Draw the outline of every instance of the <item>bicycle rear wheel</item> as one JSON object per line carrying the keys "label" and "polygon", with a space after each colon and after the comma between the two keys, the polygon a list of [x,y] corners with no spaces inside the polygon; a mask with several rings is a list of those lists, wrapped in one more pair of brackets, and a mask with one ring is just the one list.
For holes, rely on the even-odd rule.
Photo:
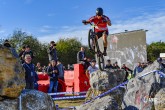
{"label": "bicycle rear wheel", "polygon": [[99,68],[102,72],[104,70],[105,66],[104,59],[103,55],[99,55],[101,56],[98,56],[98,62]]}
{"label": "bicycle rear wheel", "polygon": [[92,29],[90,29],[88,33],[88,42],[89,48],[93,51],[95,51],[94,46],[94,33]]}

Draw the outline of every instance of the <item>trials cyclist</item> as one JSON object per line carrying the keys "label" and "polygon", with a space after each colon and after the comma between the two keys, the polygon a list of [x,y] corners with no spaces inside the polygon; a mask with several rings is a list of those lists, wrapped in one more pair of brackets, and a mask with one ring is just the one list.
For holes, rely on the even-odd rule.
{"label": "trials cyclist", "polygon": [[99,7],[99,8],[96,9],[96,15],[91,17],[89,20],[85,21],[82,22],[85,24],[85,25],[90,23],[93,22],[94,24],[95,26],[96,24],[95,31],[97,39],[99,39],[101,36],[103,39],[104,51],[103,53],[105,57],[107,54],[106,52],[107,48],[107,38],[108,34],[109,34],[107,25],[111,26],[111,21],[107,16],[103,15],[103,9]]}

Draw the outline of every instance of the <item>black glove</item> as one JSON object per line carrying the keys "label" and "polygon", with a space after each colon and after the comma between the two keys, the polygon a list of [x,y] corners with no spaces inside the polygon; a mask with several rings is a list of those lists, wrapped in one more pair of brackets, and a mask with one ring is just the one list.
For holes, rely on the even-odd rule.
{"label": "black glove", "polygon": [[87,24],[87,21],[86,20],[82,20],[83,25],[84,24]]}

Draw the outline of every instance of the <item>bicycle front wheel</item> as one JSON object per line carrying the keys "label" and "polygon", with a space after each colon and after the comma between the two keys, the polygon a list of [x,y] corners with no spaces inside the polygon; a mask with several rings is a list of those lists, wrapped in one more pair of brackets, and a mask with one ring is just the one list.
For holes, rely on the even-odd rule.
{"label": "bicycle front wheel", "polygon": [[88,43],[89,47],[92,51],[96,51],[94,49],[94,33],[92,29],[90,29],[88,33]]}
{"label": "bicycle front wheel", "polygon": [[105,67],[105,64],[103,55],[100,55],[98,58],[98,62],[99,68],[102,72],[103,71]]}

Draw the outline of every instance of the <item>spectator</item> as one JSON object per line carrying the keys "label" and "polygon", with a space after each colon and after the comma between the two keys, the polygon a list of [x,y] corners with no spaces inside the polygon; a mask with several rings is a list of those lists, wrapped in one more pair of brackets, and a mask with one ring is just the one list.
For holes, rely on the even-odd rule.
{"label": "spectator", "polygon": [[26,54],[29,54],[33,60],[33,57],[34,59],[33,52],[31,50],[29,45],[26,45],[25,48],[25,52],[23,54],[23,59],[24,59]]}
{"label": "spectator", "polygon": [[35,66],[36,65],[32,64],[31,59],[32,61],[31,55],[27,54],[25,56],[25,62],[23,64],[24,70],[25,68],[25,78],[26,84],[25,89],[37,89],[38,87],[37,88],[38,84],[37,85],[38,78],[37,73],[35,71]]}
{"label": "spectator", "polygon": [[113,69],[120,69],[120,67],[119,67],[117,62],[116,61],[113,65]]}
{"label": "spectator", "polygon": [[19,52],[19,57],[21,61],[22,65],[24,63],[23,54],[25,51],[25,46],[23,46],[20,53]]}
{"label": "spectator", "polygon": [[50,44],[50,46],[47,51],[48,53],[49,60],[51,63],[52,60],[56,61],[57,64],[57,54],[56,45],[54,41],[51,41]]}
{"label": "spectator", "polygon": [[3,46],[9,48],[13,56],[17,58],[19,57],[15,49],[12,47],[11,46],[10,42],[7,40],[5,40]]}
{"label": "spectator", "polygon": [[38,62],[36,66],[36,72],[42,72],[42,68],[40,63]]}
{"label": "spectator", "polygon": [[86,75],[89,79],[89,74],[93,73],[93,72],[98,70],[98,68],[96,66],[96,60],[94,58],[91,62],[91,67],[90,65],[86,71]]}
{"label": "spectator", "polygon": [[85,50],[84,47],[81,47],[80,51],[77,53],[77,63],[85,64],[86,58]]}
{"label": "spectator", "polygon": [[64,70],[63,65],[58,59],[57,63],[57,67],[59,71],[59,75],[58,78],[64,81]]}
{"label": "spectator", "polygon": [[11,46],[10,42],[6,39],[7,40],[5,40],[3,45],[6,47],[10,48]]}
{"label": "spectator", "polygon": [[51,66],[49,66],[47,72],[50,77],[50,84],[49,88],[48,93],[51,93],[53,90],[53,92],[57,92],[58,83],[58,79],[59,71],[56,65],[56,61],[54,60],[51,61]]}
{"label": "spectator", "polygon": [[107,63],[105,67],[105,69],[113,69],[113,67],[111,63],[111,59],[110,61],[108,58]]}
{"label": "spectator", "polygon": [[84,66],[85,71],[88,67],[89,65],[89,62],[87,60],[84,47],[81,47],[79,52],[77,54],[77,63],[83,64]]}
{"label": "spectator", "polygon": [[143,69],[141,65],[141,62],[138,62],[138,65],[135,67],[134,72],[134,78],[138,72],[139,73],[143,71]]}
{"label": "spectator", "polygon": [[121,69],[124,69],[126,73],[126,75],[124,81],[127,81],[127,77],[129,76],[129,72],[131,72],[131,75],[133,71],[130,69],[124,64],[123,65]]}

